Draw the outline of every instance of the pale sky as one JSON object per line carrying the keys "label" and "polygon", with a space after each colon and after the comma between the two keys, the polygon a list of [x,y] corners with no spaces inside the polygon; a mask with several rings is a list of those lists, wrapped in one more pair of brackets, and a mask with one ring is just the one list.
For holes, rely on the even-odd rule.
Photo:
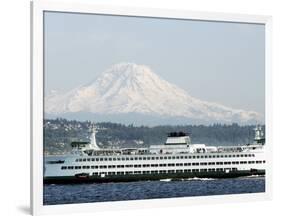
{"label": "pale sky", "polygon": [[112,65],[121,62],[132,62],[149,66],[153,71],[166,80],[184,89],[192,96],[206,101],[215,102],[234,108],[257,111],[264,115],[265,105],[265,27],[261,24],[250,24],[168,19],[117,16],[92,15],[69,13],[45,12],[45,36],[45,89],[47,94],[51,90],[61,90],[65,91],[89,82]]}

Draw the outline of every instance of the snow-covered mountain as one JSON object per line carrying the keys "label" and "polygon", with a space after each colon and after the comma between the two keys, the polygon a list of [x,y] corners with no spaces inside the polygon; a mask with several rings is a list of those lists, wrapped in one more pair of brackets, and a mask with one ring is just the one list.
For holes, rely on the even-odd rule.
{"label": "snow-covered mountain", "polygon": [[243,123],[258,122],[262,121],[262,116],[256,112],[230,108],[222,105],[197,99],[191,96],[184,90],[168,82],[161,78],[148,67],[144,65],[139,65],[131,63],[121,63],[112,66],[100,75],[96,80],[89,84],[78,87],[70,91],[62,93],[54,92],[45,97],[45,111],[47,115],[60,117],[80,114],[85,113],[101,116],[106,116],[121,115],[126,119],[126,114],[153,117],[172,120],[173,119],[186,119],[187,124],[193,122],[188,122],[188,119],[197,122],[202,122],[206,123],[217,122],[231,123],[232,122]]}

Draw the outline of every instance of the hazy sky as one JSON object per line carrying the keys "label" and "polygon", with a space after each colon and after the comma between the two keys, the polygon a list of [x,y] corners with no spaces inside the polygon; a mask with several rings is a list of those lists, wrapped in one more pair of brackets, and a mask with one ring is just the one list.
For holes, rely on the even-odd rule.
{"label": "hazy sky", "polygon": [[124,62],[132,62],[147,65],[162,78],[184,89],[192,96],[208,101],[220,103],[229,107],[257,111],[264,115],[265,103],[265,29],[263,24],[249,24],[184,20],[114,16],[45,12],[45,88],[47,93],[51,90],[68,90],[83,84],[87,83],[113,64]]}

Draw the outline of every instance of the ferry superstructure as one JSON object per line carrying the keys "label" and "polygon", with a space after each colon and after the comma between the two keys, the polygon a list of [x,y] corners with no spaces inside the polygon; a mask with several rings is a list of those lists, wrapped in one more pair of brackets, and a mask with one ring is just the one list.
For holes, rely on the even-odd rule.
{"label": "ferry superstructure", "polygon": [[255,137],[253,143],[239,146],[208,146],[204,144],[192,144],[188,133],[180,132],[169,133],[166,142],[162,145],[152,145],[147,148],[125,148],[115,149],[101,148],[97,145],[95,135],[97,131],[94,126],[92,129],[91,142],[71,142],[72,150],[70,155],[54,156],[46,156],[44,159],[44,183],[68,183],[91,182],[114,182],[129,181],[148,180],[177,179],[192,178],[196,177],[201,178],[227,178],[254,175],[265,175],[266,162],[264,150],[265,150],[265,137],[261,126],[255,127]]}

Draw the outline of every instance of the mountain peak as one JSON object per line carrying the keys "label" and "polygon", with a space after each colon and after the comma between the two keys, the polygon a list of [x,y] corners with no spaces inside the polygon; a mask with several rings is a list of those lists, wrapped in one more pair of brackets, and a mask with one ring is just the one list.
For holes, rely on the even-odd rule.
{"label": "mountain peak", "polygon": [[114,74],[120,76],[133,76],[153,74],[152,70],[147,66],[145,65],[140,65],[135,63],[131,63],[123,62],[124,63],[120,63],[113,65],[107,70],[103,73],[103,75]]}
{"label": "mountain peak", "polygon": [[94,82],[72,90],[64,94],[52,94],[46,97],[46,104],[45,111],[50,114],[54,114],[59,117],[62,114],[69,113],[86,112],[101,115],[108,115],[133,114],[131,113],[153,116],[185,119],[198,119],[206,122],[236,122],[241,123],[260,120],[261,116],[256,112],[233,109],[222,105],[203,101],[192,97],[184,90],[172,84],[161,78],[147,66],[133,63],[120,63],[111,66],[108,70],[104,71]]}

